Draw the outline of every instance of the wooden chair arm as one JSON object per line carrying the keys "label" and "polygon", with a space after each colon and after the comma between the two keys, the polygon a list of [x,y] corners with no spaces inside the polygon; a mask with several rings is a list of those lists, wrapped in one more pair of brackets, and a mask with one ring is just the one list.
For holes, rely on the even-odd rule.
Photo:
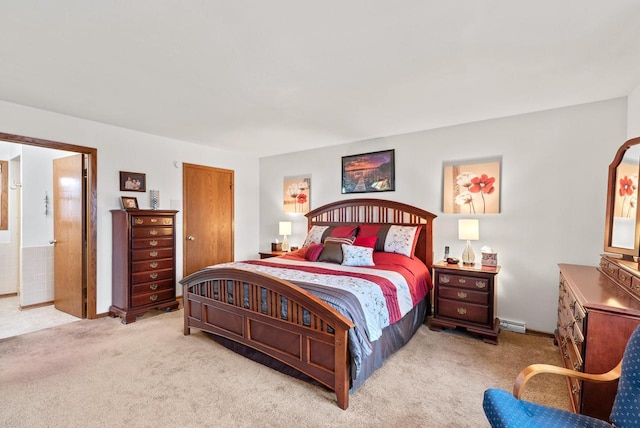
{"label": "wooden chair arm", "polygon": [[535,375],[543,373],[555,374],[573,377],[582,380],[597,382],[608,382],[616,380],[620,377],[622,361],[620,361],[617,366],[608,372],[600,374],[593,374],[585,373],[561,367],[545,364],[533,364],[523,369],[518,375],[515,381],[513,392],[514,397],[520,399],[526,383],[529,379]]}

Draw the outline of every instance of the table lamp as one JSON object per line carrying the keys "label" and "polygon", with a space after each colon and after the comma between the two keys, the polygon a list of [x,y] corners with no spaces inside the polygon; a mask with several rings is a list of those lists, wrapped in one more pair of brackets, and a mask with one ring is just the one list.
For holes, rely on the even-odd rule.
{"label": "table lamp", "polygon": [[475,265],[475,255],[471,247],[470,240],[479,240],[479,221],[476,219],[459,219],[458,230],[459,240],[466,240],[466,245],[462,254],[462,259],[463,265]]}
{"label": "table lamp", "polygon": [[287,238],[288,235],[291,235],[292,227],[292,223],[288,221],[280,221],[279,224],[279,235],[283,235],[282,246],[282,251],[287,252],[289,251],[290,247]]}

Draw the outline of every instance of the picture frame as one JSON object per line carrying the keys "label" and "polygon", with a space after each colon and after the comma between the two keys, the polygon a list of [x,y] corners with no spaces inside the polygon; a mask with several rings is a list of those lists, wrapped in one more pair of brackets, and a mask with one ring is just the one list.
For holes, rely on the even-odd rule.
{"label": "picture frame", "polygon": [[487,158],[458,161],[443,162],[443,195],[442,208],[444,214],[499,214],[501,209],[501,170],[502,160],[501,156]]}
{"label": "picture frame", "polygon": [[310,208],[311,178],[308,174],[307,176],[287,177],[284,178],[283,189],[283,212],[289,214],[305,214],[309,212]]}
{"label": "picture frame", "polygon": [[138,202],[136,197],[128,197],[124,196],[122,197],[121,198],[122,208],[125,210],[135,210],[139,209]]}
{"label": "picture frame", "polygon": [[395,149],[387,150],[347,156],[342,156],[342,194],[395,191]]}
{"label": "picture frame", "polygon": [[146,190],[146,174],[142,173],[130,172],[124,171],[120,171],[120,191],[145,192]]}

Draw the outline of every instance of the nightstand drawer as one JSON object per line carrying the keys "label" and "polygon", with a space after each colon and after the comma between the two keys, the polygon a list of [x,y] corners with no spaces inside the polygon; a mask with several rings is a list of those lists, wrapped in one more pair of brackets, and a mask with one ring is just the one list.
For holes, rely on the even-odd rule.
{"label": "nightstand drawer", "polygon": [[460,287],[472,289],[477,290],[488,290],[489,280],[485,278],[479,278],[470,276],[462,275],[457,275],[444,272],[438,272],[437,278],[438,284],[453,287]]}
{"label": "nightstand drawer", "polygon": [[487,292],[470,290],[462,290],[458,288],[454,288],[450,287],[440,286],[438,290],[439,296],[440,298],[455,300],[488,305],[489,301],[489,295]]}
{"label": "nightstand drawer", "polygon": [[488,306],[469,303],[445,299],[438,299],[439,311],[439,315],[475,323],[488,324],[489,312]]}

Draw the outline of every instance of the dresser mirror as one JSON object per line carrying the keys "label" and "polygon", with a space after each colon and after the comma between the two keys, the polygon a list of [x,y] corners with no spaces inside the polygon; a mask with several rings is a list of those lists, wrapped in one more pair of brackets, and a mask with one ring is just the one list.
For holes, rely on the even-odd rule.
{"label": "dresser mirror", "polygon": [[609,168],[608,179],[608,187],[605,229],[605,241],[604,248],[606,252],[618,255],[625,259],[637,261],[638,256],[640,256],[640,235],[638,231],[639,224],[638,195],[638,190],[640,171],[640,138],[634,138],[624,143],[618,150]]}

